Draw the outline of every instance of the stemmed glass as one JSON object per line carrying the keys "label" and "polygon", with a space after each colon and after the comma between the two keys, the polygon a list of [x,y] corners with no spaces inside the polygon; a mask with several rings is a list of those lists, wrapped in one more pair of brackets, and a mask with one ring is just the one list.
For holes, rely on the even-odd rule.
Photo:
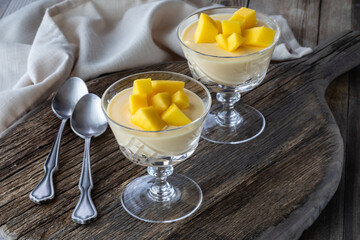
{"label": "stemmed glass", "polygon": [[[141,220],[149,222],[173,222],[184,218],[190,215],[199,207],[202,200],[202,191],[196,182],[185,176],[178,174],[172,174],[174,165],[183,161],[191,156],[197,147],[205,118],[211,106],[211,95],[204,85],[190,77],[180,74],[169,72],[147,72],[133,75],[123,78],[111,85],[104,93],[102,97],[102,107],[110,126],[123,154],[130,160],[139,165],[146,166],[148,175],[137,178],[127,185],[121,196],[121,201],[124,208],[129,214]],[[203,107],[203,111],[200,117],[185,126],[159,131],[146,131],[119,124],[109,117],[108,110],[109,103],[119,92],[132,87],[134,79],[149,78],[156,80],[173,80],[185,82],[185,88],[196,94],[201,100]]]}
{"label": "stemmed glass", "polygon": [[232,15],[238,8],[221,7],[198,12],[188,17],[181,22],[178,27],[177,34],[183,51],[193,77],[206,85],[212,92],[216,93],[217,102],[213,103],[210,111],[205,121],[202,136],[206,140],[217,143],[230,144],[242,143],[250,140],[256,137],[264,130],[265,124],[265,118],[258,110],[250,106],[240,102],[240,93],[246,92],[251,90],[260,84],[265,77],[274,48],[280,36],[280,30],[278,24],[274,20],[263,14],[256,12],[258,25],[264,25],[276,31],[274,41],[269,47],[250,54],[238,56],[216,56],[203,53],[197,49],[193,49],[187,45],[183,35],[186,28],[198,20],[201,12],[209,15],[226,14]]}

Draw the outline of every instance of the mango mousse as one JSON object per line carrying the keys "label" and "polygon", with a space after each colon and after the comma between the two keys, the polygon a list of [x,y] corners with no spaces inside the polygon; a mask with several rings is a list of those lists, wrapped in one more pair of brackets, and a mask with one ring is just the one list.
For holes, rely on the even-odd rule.
{"label": "mango mousse", "polygon": [[258,23],[256,16],[255,10],[243,7],[231,15],[227,14],[221,15],[223,14],[209,16],[204,13],[200,13],[199,21],[192,24],[184,31],[183,38],[184,42],[191,47],[203,53],[212,55],[221,56],[248,55],[248,54],[259,51],[269,46],[273,43],[275,35],[275,31],[262,23]]}
{"label": "mango mousse", "polygon": [[279,39],[279,33],[277,23],[262,13],[257,13],[252,9],[243,7],[232,12],[227,7],[222,13],[220,8],[212,11],[217,13],[210,16],[204,13],[199,14],[198,20],[188,17],[193,21],[183,21],[189,24],[179,31],[179,37],[182,43],[182,48],[185,56],[189,63],[191,71],[195,77],[206,82],[211,81],[226,86],[235,87],[241,90],[248,91],[252,87],[260,83],[265,76],[272,54],[275,44],[273,43]]}
{"label": "mango mousse", "polygon": [[[180,81],[160,80],[155,80],[153,81],[149,78],[145,79],[138,79],[134,81],[131,95],[131,89],[125,90],[112,99],[109,105],[109,116],[117,122],[126,124],[127,126],[148,131],[159,131],[176,127],[183,126],[192,122],[191,118],[195,119],[201,116],[202,112],[202,104],[200,99],[193,93],[183,88],[185,83]],[[126,114],[126,109],[122,109],[125,105],[131,115]],[[191,109],[190,106],[190,102],[189,95],[191,98]],[[128,98],[128,101],[124,101],[124,98]],[[191,117],[190,119],[187,114]],[[118,106],[120,104],[123,106]]]}
{"label": "mango mousse", "polygon": [[153,80],[147,78],[134,80],[132,88],[128,88],[120,92],[112,98],[108,106],[107,111],[109,116],[113,121],[122,126],[121,128],[111,123],[109,123],[120,146],[125,146],[129,148],[134,152],[142,151],[141,154],[148,156],[155,156],[156,154],[173,155],[181,154],[194,147],[193,144],[200,136],[201,128],[200,124],[190,124],[204,114],[204,106],[202,100],[194,93],[184,87],[185,83],[181,81],[163,80]]}

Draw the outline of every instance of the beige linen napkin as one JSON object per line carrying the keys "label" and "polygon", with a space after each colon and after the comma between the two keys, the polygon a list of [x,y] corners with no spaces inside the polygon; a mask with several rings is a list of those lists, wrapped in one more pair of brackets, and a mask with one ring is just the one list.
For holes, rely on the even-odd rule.
{"label": "beige linen napkin", "polygon": [[182,1],[146,1],[134,0],[130,1],[116,0],[72,0],[62,1],[48,0],[34,3],[5,18],[0,21],[0,67],[0,132],[4,130],[19,117],[32,107],[43,101],[67,79],[71,76],[77,76],[86,80],[102,74],[165,61],[172,60],[168,48],[180,54],[180,47],[174,34],[177,24],[196,8]]}
{"label": "beige linen napkin", "polygon": [[[173,60],[175,55],[183,56],[176,35],[176,28],[179,22],[197,9],[185,1],[120,0],[40,0],[4,18],[0,22],[0,132],[4,131],[12,123],[30,109],[46,99],[67,79],[72,76],[77,76],[85,80],[97,77],[102,74],[166,61]],[[291,50],[288,55],[279,55],[282,60],[291,58]],[[280,53],[287,49],[283,46]]]}
{"label": "beige linen napkin", "polygon": [[281,33],[279,41],[277,45],[274,50],[273,57],[272,55],[272,60],[279,61],[294,59],[299,58],[308,54],[312,52],[312,49],[308,47],[304,47],[300,46],[300,45],[295,38],[285,18],[279,15],[273,15],[275,16],[271,16],[278,24],[281,30]]}

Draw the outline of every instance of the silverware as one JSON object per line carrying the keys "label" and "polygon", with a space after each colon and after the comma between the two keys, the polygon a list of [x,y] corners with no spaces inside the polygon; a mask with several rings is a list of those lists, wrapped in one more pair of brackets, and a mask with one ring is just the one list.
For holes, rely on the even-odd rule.
{"label": "silverware", "polygon": [[48,156],[44,165],[44,177],[29,195],[31,201],[38,204],[49,200],[54,198],[55,194],[53,180],[53,173],[57,170],[58,166],[58,160],[60,144],[63,130],[65,125],[67,121],[70,117],[76,104],[80,98],[89,92],[86,85],[82,79],[76,77],[72,77],[63,84],[58,91],[54,97],[52,101],[52,109],[56,116],[62,120],[57,136],[50,152]]}
{"label": "silverware", "polygon": [[80,194],[80,198],[72,214],[72,220],[77,223],[82,224],[86,224],[97,217],[97,212],[91,197],[91,189],[93,188],[93,184],[91,175],[90,158],[90,143],[91,137],[96,137],[102,134],[107,129],[107,121],[101,108],[101,101],[99,97],[91,93],[82,97],[76,105],[76,106],[70,120],[70,124],[73,131],[80,137],[85,139],[85,144],[83,162],[81,175],[79,183]]}

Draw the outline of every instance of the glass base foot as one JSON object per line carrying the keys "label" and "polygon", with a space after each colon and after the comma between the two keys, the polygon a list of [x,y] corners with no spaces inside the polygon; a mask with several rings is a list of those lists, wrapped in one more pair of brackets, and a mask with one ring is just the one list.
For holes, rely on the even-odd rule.
{"label": "glass base foot", "polygon": [[211,109],[205,121],[204,126],[201,137],[211,142],[217,143],[228,144],[237,144],[246,142],[251,140],[258,136],[264,130],[265,126],[265,119],[263,115],[256,109],[248,105],[239,102],[238,104],[235,104],[234,109],[239,115],[238,121],[234,123],[230,126],[223,124],[219,120],[218,114],[222,109],[223,104],[219,103],[212,105]]}
{"label": "glass base foot", "polygon": [[185,176],[177,174],[167,177],[168,183],[172,185],[175,191],[170,200],[166,201],[155,201],[148,193],[149,189],[155,181],[155,177],[149,175],[143,176],[134,180],[127,185],[121,196],[121,202],[123,207],[130,215],[143,221],[157,223],[167,223],[177,221],[188,217],[198,209],[202,201],[203,196],[200,188],[196,182]]}

